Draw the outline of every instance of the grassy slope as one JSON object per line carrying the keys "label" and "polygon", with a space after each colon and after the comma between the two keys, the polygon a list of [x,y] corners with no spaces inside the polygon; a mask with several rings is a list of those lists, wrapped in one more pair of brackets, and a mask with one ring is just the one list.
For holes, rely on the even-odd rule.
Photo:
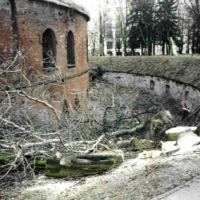
{"label": "grassy slope", "polygon": [[135,74],[155,76],[165,78],[188,84],[196,87],[200,89],[200,56],[193,56],[189,55],[187,56],[153,56],[149,57],[145,56],[141,56],[119,57],[91,57],[89,60],[89,65],[90,69],[100,67],[103,71],[122,72]]}

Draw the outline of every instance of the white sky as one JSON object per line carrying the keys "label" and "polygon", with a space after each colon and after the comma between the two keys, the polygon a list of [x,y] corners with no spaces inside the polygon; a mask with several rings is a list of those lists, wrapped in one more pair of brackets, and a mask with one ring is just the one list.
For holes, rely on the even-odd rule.
{"label": "white sky", "polygon": [[90,22],[88,23],[92,23],[93,20],[96,19],[97,19],[99,12],[99,1],[102,1],[100,0],[72,0],[77,4],[83,6],[89,13],[90,14],[91,22]]}

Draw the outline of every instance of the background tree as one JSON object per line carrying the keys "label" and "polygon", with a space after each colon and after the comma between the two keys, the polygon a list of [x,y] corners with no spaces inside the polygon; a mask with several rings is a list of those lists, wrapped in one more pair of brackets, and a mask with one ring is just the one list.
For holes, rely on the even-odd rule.
{"label": "background tree", "polygon": [[91,56],[95,56],[99,55],[99,36],[100,38],[99,33],[99,25],[97,21],[94,26],[95,27],[89,28],[88,35],[88,43],[90,54]]}
{"label": "background tree", "polygon": [[[153,38],[155,34],[155,13],[154,4],[149,0],[143,0],[141,1],[134,2],[133,7],[129,15],[128,20],[128,24],[130,27],[129,36],[130,40],[129,44],[133,45],[137,44],[137,46],[138,46],[137,42],[141,42],[142,49],[145,48],[145,54],[150,56],[152,52],[152,48]],[[135,42],[134,39],[134,37],[135,38]]]}
{"label": "background tree", "polygon": [[177,36],[178,32],[178,27],[177,10],[177,2],[174,0],[167,0],[163,1],[159,1],[157,5],[158,9],[157,12],[157,16],[158,22],[157,27],[158,39],[160,42],[162,46],[162,52],[164,55],[166,51],[167,54],[173,55],[172,42],[172,38]]}
{"label": "background tree", "polygon": [[115,0],[116,8],[116,14],[117,18],[116,27],[119,27],[121,39],[123,47],[123,55],[126,56],[127,54],[127,11],[129,4],[130,3],[126,0]]}
{"label": "background tree", "polygon": [[135,24],[132,24],[130,29],[128,33],[129,37],[128,40],[129,47],[131,48],[132,55],[136,55],[137,54],[136,49],[139,49],[142,45],[142,47],[144,46],[142,38],[140,32],[139,28],[136,26],[133,25]]}
{"label": "background tree", "polygon": [[105,55],[104,51],[105,45],[105,40],[106,28],[105,24],[106,24],[107,17],[107,13],[104,6],[99,5],[99,36],[100,56],[104,56]]}
{"label": "background tree", "polygon": [[184,0],[185,7],[188,13],[188,16],[191,17],[192,21],[192,53],[200,53],[200,38],[199,40],[200,32],[200,4],[199,0]]}
{"label": "background tree", "polygon": [[189,55],[190,51],[191,50],[193,50],[189,47],[192,45],[192,40],[193,30],[192,32],[193,28],[192,30],[193,25],[192,24],[192,20],[191,18],[187,16],[187,18],[185,20],[185,24],[186,38],[187,38],[186,43],[187,44],[186,47],[186,53],[188,53]]}
{"label": "background tree", "polygon": [[178,49],[178,53],[181,54],[182,54],[184,43],[185,45],[184,38],[184,32],[186,27],[185,26],[185,20],[183,16],[179,15],[178,18],[178,25],[177,34],[178,35],[174,36],[173,37],[174,42]]}
{"label": "background tree", "polygon": [[121,36],[120,26],[117,22],[115,28],[115,41],[116,55],[122,55],[121,50],[122,46],[122,42],[121,39],[122,41]]}

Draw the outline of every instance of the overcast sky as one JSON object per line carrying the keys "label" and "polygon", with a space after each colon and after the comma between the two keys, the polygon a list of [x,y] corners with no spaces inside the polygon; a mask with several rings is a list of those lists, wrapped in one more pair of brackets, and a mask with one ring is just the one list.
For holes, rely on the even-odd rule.
{"label": "overcast sky", "polygon": [[91,19],[97,18],[99,11],[98,12],[99,4],[99,0],[72,0],[77,4],[83,6],[88,12],[89,10],[89,12]]}

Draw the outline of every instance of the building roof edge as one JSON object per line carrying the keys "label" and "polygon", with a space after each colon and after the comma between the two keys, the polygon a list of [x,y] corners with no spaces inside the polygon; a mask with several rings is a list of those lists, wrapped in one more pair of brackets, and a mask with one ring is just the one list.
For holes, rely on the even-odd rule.
{"label": "building roof edge", "polygon": [[82,14],[86,17],[87,21],[91,20],[90,19],[89,13],[85,10],[84,9],[83,7],[79,6],[73,2],[72,4],[70,3],[64,3],[60,1],[56,0],[31,0],[34,1],[41,1],[49,3],[55,4],[59,6],[67,7],[68,8],[73,9],[78,12]]}

